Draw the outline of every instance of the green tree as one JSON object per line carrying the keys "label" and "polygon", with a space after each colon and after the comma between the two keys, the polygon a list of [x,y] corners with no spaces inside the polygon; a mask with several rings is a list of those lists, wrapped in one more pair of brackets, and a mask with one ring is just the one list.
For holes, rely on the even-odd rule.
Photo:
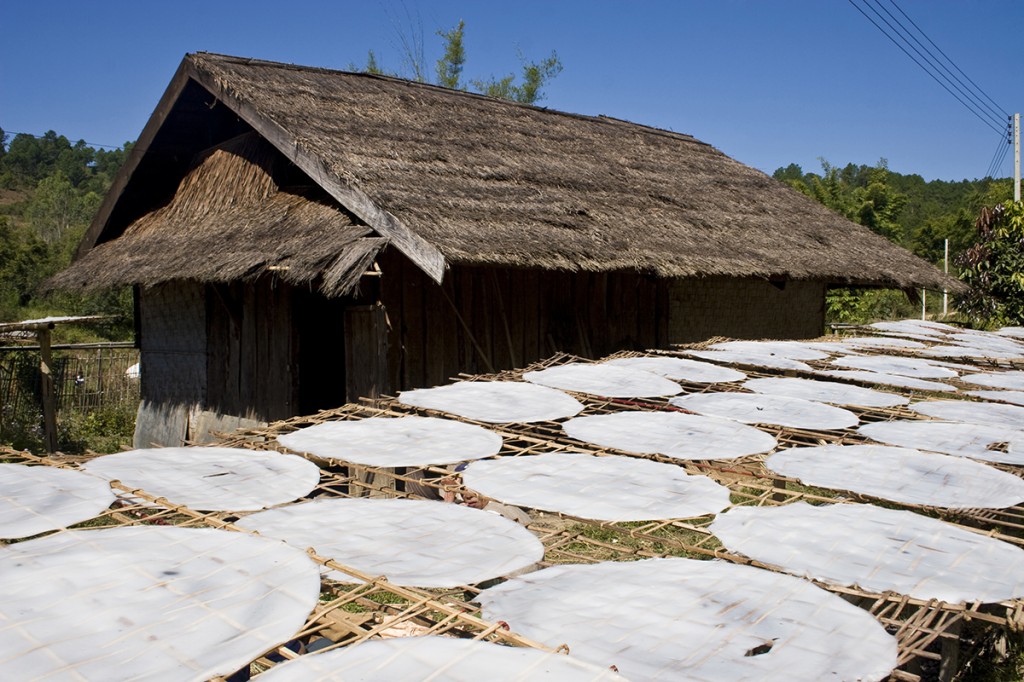
{"label": "green tree", "polygon": [[62,151],[71,149],[70,143],[65,136],[58,136],[52,129],[39,138],[26,134],[18,134],[12,139],[2,160],[4,168],[10,171],[23,186],[32,186],[54,171]]}
{"label": "green tree", "polygon": [[773,176],[843,216],[865,226],[897,243],[904,241],[903,228],[899,218],[908,202],[908,197],[897,190],[891,180],[892,175],[888,169],[886,159],[881,159],[875,167],[848,165],[842,168],[834,166],[824,159],[819,159],[823,170],[820,175],[812,173],[804,174],[800,166],[793,164],[776,170]]}
{"label": "green tree", "polygon": [[60,240],[71,226],[88,222],[99,206],[100,198],[96,193],[90,192],[84,195],[78,192],[62,170],[58,170],[51,175],[40,180],[32,198],[28,204],[26,214],[31,226],[42,239],[51,244]]}
{"label": "green tree", "polygon": [[969,293],[958,298],[957,305],[961,312],[983,325],[998,324],[1024,324],[1024,203],[1007,201],[990,209],[983,209],[976,222],[977,242],[961,254],[958,260],[961,280],[971,287]]}
{"label": "green tree", "polygon": [[93,166],[95,155],[95,150],[80,139],[75,145],[60,150],[55,163],[57,170],[64,174],[74,187],[78,187],[85,180],[93,175]]}
{"label": "green tree", "polygon": [[447,32],[438,31],[437,34],[444,40],[444,51],[442,57],[436,62],[437,84],[452,89],[461,89],[461,77],[466,58],[463,39],[464,31],[464,21],[460,20],[457,27]]}
{"label": "green tree", "polygon": [[[74,249],[97,210],[112,181],[131,149],[131,143],[114,150],[96,150],[82,142],[72,144],[64,137],[51,131],[41,137],[18,134],[6,146],[0,145],[0,186],[13,191],[4,194],[0,203],[0,319],[11,320],[54,314],[113,314],[117,318],[103,333],[109,338],[131,337],[131,290],[120,290],[99,295],[59,292],[40,294],[39,284],[67,265]],[[1,130],[0,139],[6,139]]]}
{"label": "green tree", "polygon": [[773,173],[773,177],[788,184],[792,184],[798,182],[803,182],[804,173],[802,167],[794,162],[783,168],[779,168]]}
{"label": "green tree", "polygon": [[17,318],[17,309],[28,304],[42,281],[55,272],[51,251],[45,243],[30,231],[17,229],[6,216],[0,216],[0,311],[5,319]]}
{"label": "green tree", "polygon": [[[533,104],[545,98],[543,88],[560,73],[563,67],[555,51],[539,62],[529,62],[520,54],[521,69],[518,81],[515,72],[501,78],[477,79],[468,81],[472,89],[485,95],[529,104]],[[442,39],[442,54],[435,64],[436,84],[455,89],[467,89],[462,79],[467,57],[465,47],[465,22],[461,20],[455,27],[447,31],[437,31],[437,35]],[[404,72],[388,72],[380,64],[374,52],[369,50],[366,65],[361,70],[368,73],[405,77],[420,82],[426,82],[426,75],[422,31],[414,26],[410,32],[399,28],[399,35],[405,68]],[[358,69],[353,65],[349,65],[354,70]]]}
{"label": "green tree", "polygon": [[795,177],[794,170],[801,168],[792,164],[787,168],[776,171],[776,177],[784,180],[787,184],[843,216],[852,219],[855,213],[850,195],[850,189],[840,176],[840,170],[822,158],[818,158],[823,170],[821,175],[809,173],[801,177]]}
{"label": "green tree", "polygon": [[[379,65],[375,54],[373,50],[369,50],[368,53],[366,66],[362,70],[366,73],[377,75],[384,75],[384,72]],[[351,70],[357,70],[354,66]]]}
{"label": "green tree", "polygon": [[[773,176],[846,218],[863,225],[897,243],[903,242],[903,227],[898,220],[909,199],[894,188],[885,159],[881,159],[875,167],[859,166],[848,164],[842,168],[834,166],[824,159],[820,159],[822,174],[804,173],[796,163],[776,170]],[[910,305],[903,294],[879,290],[867,290],[848,288],[831,288],[826,295],[826,322],[858,323],[906,315]]]}
{"label": "green tree", "polygon": [[96,148],[90,168],[90,175],[82,182],[76,186],[79,191],[86,194],[91,192],[101,197],[105,195],[117,173],[126,160],[134,145],[130,142],[126,142],[122,147],[109,150]]}
{"label": "green tree", "polygon": [[852,193],[854,205],[859,223],[898,244],[903,241],[903,231],[898,219],[909,198],[895,191],[889,182],[889,172],[886,161],[882,159],[877,166],[868,170],[868,178],[866,187],[856,188]]}
{"label": "green tree", "polygon": [[473,85],[476,90],[485,95],[519,102],[527,104],[533,104],[545,98],[542,87],[561,72],[563,66],[557,56],[556,52],[552,51],[551,55],[540,62],[527,62],[523,59],[521,84],[517,84],[515,74],[510,74],[500,79],[492,78],[486,81],[473,80]]}

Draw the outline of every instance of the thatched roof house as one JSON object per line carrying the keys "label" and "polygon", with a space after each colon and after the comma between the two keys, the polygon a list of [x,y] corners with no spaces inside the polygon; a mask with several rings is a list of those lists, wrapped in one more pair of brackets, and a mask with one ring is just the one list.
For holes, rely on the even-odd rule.
{"label": "thatched roof house", "polygon": [[[383,77],[200,53],[186,56],[76,254],[76,261],[53,284],[85,289],[128,284],[138,286],[144,398],[269,419],[371,392],[436,383],[457,372],[522,364],[559,350],[599,355],[626,346],[650,347],[717,334],[736,336],[813,336],[821,332],[825,287],[839,284],[938,289],[946,283],[940,271],[879,236],[690,136],[602,117],[574,115]],[[336,372],[324,371],[332,353],[348,358]],[[268,375],[288,390],[263,388]]]}

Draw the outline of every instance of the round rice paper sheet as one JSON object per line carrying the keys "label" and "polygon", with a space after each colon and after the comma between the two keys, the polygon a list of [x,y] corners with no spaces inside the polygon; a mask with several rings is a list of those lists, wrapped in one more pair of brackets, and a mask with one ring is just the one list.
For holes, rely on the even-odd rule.
{"label": "round rice paper sheet", "polygon": [[446,419],[414,416],[400,417],[377,417],[358,420],[324,422],[276,437],[278,442],[291,450],[325,458],[335,458],[366,466],[389,468],[440,465],[492,456],[501,449],[502,437],[480,426]]}
{"label": "round rice paper sheet", "polygon": [[276,452],[220,447],[169,447],[156,449],[139,449],[98,457],[82,465],[86,472],[111,480],[119,480],[123,485],[142,490],[157,497],[164,497],[172,503],[203,511],[251,511],[289,502],[304,496],[313,490],[319,482],[320,470],[315,464],[300,457]]}
{"label": "round rice paper sheet", "polygon": [[947,367],[940,366],[922,359],[880,355],[869,355],[867,356],[849,356],[837,358],[830,362],[835,366],[910,377],[921,379],[930,379],[953,378],[957,376],[957,372]]}
{"label": "round rice paper sheet", "polygon": [[889,422],[879,422],[862,425],[857,429],[859,433],[881,443],[942,453],[990,462],[1018,465],[1024,465],[1024,430],[1000,425],[983,425],[952,422],[908,420],[896,420]]}
{"label": "round rice paper sheet", "polygon": [[278,541],[230,531],[159,526],[140,526],[90,530],[74,530],[4,547],[0,553],[0,618],[5,624],[0,650],[6,680],[36,679],[202,681],[237,670],[268,649],[294,637],[318,602],[320,590],[319,567],[302,551]]}
{"label": "round rice paper sheet", "polygon": [[463,481],[469,488],[505,503],[601,521],[632,521],[696,517],[719,512],[730,504],[728,489],[704,476],[689,475],[680,466],[621,456],[599,456],[569,452],[565,453],[545,453],[533,456],[507,457],[472,463],[463,473]]}
{"label": "round rice paper sheet", "polygon": [[815,506],[800,502],[776,507],[736,507],[716,517],[709,529],[726,547],[761,562],[777,566],[790,573],[842,586],[857,586],[872,593],[890,591],[924,600],[937,599],[951,604],[978,601],[989,603],[1024,596],[1024,550],[1013,545],[908,511],[887,509],[872,505],[846,504]]}
{"label": "round rice paper sheet", "polygon": [[958,400],[934,400],[915,403],[908,407],[915,412],[942,420],[975,424],[1000,425],[1015,428],[1024,428],[1024,407]]}
{"label": "round rice paper sheet", "polygon": [[914,352],[919,355],[941,358],[971,358],[1016,360],[1024,357],[1019,351],[1009,351],[990,348],[981,348],[965,345],[938,345]]}
{"label": "round rice paper sheet", "polygon": [[987,332],[971,331],[973,332],[963,332],[950,335],[947,339],[969,347],[1018,354],[1024,352],[1024,343],[1015,339]]}
{"label": "round rice paper sheet", "polygon": [[583,565],[559,565],[513,579],[483,591],[479,597],[485,619],[506,621],[514,631],[546,644],[566,643],[573,654],[598,666],[615,666],[623,675],[636,679],[717,682],[791,682],[795,680],[874,680],[886,678],[897,663],[897,642],[871,615],[811,583],[782,574],[725,562],[673,558]]}
{"label": "round rice paper sheet", "polygon": [[484,641],[436,636],[426,636],[373,640],[321,653],[306,655],[274,667],[260,675],[261,682],[306,682],[310,680],[321,682],[420,682],[424,680],[444,680],[448,682],[480,682],[484,680],[507,680],[511,682],[529,682],[533,680],[549,680],[559,682],[626,682],[625,678],[608,669],[580,661],[567,655],[530,648],[504,646]]}
{"label": "round rice paper sheet", "polygon": [[967,391],[965,394],[991,401],[999,401],[1024,406],[1024,391],[998,390],[981,390],[977,391]]}
{"label": "round rice paper sheet", "polygon": [[960,328],[947,324],[923,320],[908,319],[898,321],[878,322],[870,324],[869,326],[882,331],[903,333],[904,332],[922,334],[928,336],[941,337],[951,333],[956,333],[962,331]]}
{"label": "round rice paper sheet", "polygon": [[1017,390],[1024,390],[1024,371],[987,372],[969,374],[961,377],[961,380],[966,383],[993,388]]}
{"label": "round rice paper sheet", "polygon": [[727,341],[710,345],[710,349],[733,351],[744,353],[775,356],[797,360],[820,360],[828,358],[828,354],[807,344],[793,341]]}
{"label": "round rice paper sheet", "polygon": [[956,388],[944,383],[886,373],[863,370],[824,370],[815,372],[815,374],[837,378],[854,380],[879,385],[937,392],[957,392]]}
{"label": "round rice paper sheet", "polygon": [[851,352],[850,347],[839,341],[804,341],[799,343],[804,347],[811,349],[825,352],[829,354],[836,353],[847,353]]}
{"label": "round rice paper sheet", "polygon": [[797,378],[772,377],[766,378],[750,379],[744,383],[743,387],[756,393],[808,400],[817,402],[864,407],[892,407],[907,404],[910,398],[899,395],[839,382]]}
{"label": "round rice paper sheet", "polygon": [[22,538],[65,527],[95,517],[109,508],[116,498],[107,481],[82,472],[46,466],[29,466],[21,464],[0,464],[0,538],[7,539]]}
{"label": "round rice paper sheet", "polygon": [[704,415],[730,419],[750,424],[770,424],[793,428],[831,430],[850,428],[859,422],[857,415],[845,409],[808,400],[774,395],[736,393],[693,394],[670,399],[672,405]]}
{"label": "round rice paper sheet", "polygon": [[861,348],[899,348],[903,349],[918,348],[926,348],[925,344],[911,339],[899,337],[877,336],[870,336],[866,337],[855,337],[845,338],[841,341],[846,347]]}
{"label": "round rice paper sheet", "polygon": [[723,383],[741,381],[746,378],[746,374],[734,369],[692,359],[660,356],[645,356],[609,360],[605,364],[634,368],[654,373],[673,380],[702,384]]}
{"label": "round rice paper sheet", "polygon": [[683,460],[731,459],[772,451],[778,443],[774,437],[753,427],[731,420],[673,412],[648,412],[631,411],[574,418],[562,424],[563,431],[571,438],[604,447],[642,454],[660,454]]}
{"label": "round rice paper sheet", "polygon": [[[337,498],[317,500],[256,513],[238,521],[237,525],[303,548],[312,547],[321,555],[368,575],[386,577],[390,582],[405,586],[448,588],[469,585],[524,569],[541,560],[545,551],[540,541],[525,528],[497,514],[454,504],[435,501],[396,499]],[[328,576],[340,581],[358,582],[341,570],[330,570]]]}
{"label": "round rice paper sheet", "polygon": [[814,447],[794,448],[777,452],[768,457],[765,463],[768,468],[778,474],[800,480],[803,484],[847,491],[902,503],[947,508],[1007,508],[1024,502],[1024,479],[966,458],[883,445],[825,445]]}
{"label": "round rice paper sheet", "polygon": [[884,336],[894,338],[918,340],[930,344],[934,344],[942,341],[946,335],[942,335],[908,332],[880,331],[879,333]]}
{"label": "round rice paper sheet", "polygon": [[675,395],[683,389],[675,382],[653,373],[633,368],[610,365],[605,363],[571,363],[542,370],[528,372],[523,375],[523,380],[553,388],[606,397],[622,397],[626,398],[661,397]]}
{"label": "round rice paper sheet", "polygon": [[759,352],[722,349],[720,350],[710,349],[685,351],[685,354],[718,363],[773,369],[811,371],[811,366],[799,360],[772,354],[768,352]]}
{"label": "round rice paper sheet", "polygon": [[557,389],[525,382],[487,381],[465,381],[437,387],[407,391],[399,393],[399,402],[406,405],[445,412],[466,418],[489,423],[526,423],[548,421],[574,416],[583,409],[583,405],[573,397]]}

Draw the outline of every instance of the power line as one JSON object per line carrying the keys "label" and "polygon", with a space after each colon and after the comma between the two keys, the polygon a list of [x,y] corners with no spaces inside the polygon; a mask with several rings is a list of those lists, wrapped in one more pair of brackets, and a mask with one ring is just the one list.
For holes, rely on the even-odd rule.
{"label": "power line", "polygon": [[974,87],[976,91],[986,98],[998,111],[1005,114],[1006,110],[1000,106],[983,90],[939,48],[909,16],[897,5],[895,0],[890,0],[890,2],[910,23],[946,60],[951,65]]}
{"label": "power line", "polygon": [[[903,23],[881,4],[880,0],[873,0],[891,19],[897,23],[904,32],[901,37],[908,45],[907,36],[918,46],[928,54],[924,54],[919,50],[911,46],[914,51],[927,61],[932,68],[936,69],[945,80],[971,101],[974,106],[980,111],[987,111],[988,115],[992,116],[1001,122],[1005,112],[998,107],[994,108],[980,98],[954,73],[947,67],[923,44],[913,34]],[[929,43],[934,44],[916,25],[910,22]],[[940,54],[958,70],[962,72],[940,49]],[[901,14],[906,15],[893,0],[888,0]],[[991,100],[985,93],[975,86],[983,96]],[[872,0],[864,0],[870,3]]]}
{"label": "power line", "polygon": [[[987,118],[988,114],[966,102],[934,73],[926,67],[916,58],[892,35],[869,15],[853,0],[848,0],[852,6],[856,9],[888,38],[894,44],[950,94],[986,125],[1002,135],[1003,131],[1000,126],[992,122],[992,118]],[[864,0],[866,5],[903,40],[909,45],[909,41],[901,35],[899,30],[895,28],[884,19],[878,11]]]}
{"label": "power line", "polygon": [[995,178],[999,168],[1000,168],[1007,154],[1009,146],[1005,142],[1005,140],[1001,134],[994,154],[987,171],[985,177]]}
{"label": "power line", "polygon": [[[899,42],[901,40],[931,65],[930,60],[911,44],[901,31],[884,18],[878,10],[870,4],[870,0],[863,0],[866,6],[884,23],[891,29],[892,34],[870,16],[858,5],[852,0],[848,0],[854,7],[877,28],[907,56],[949,93],[984,123],[999,133],[1000,129],[998,124],[993,123],[991,116],[982,110],[976,105],[973,106],[951,89],[947,83],[957,86],[940,73],[938,75],[928,68]],[[941,75],[947,82],[942,82]]]}

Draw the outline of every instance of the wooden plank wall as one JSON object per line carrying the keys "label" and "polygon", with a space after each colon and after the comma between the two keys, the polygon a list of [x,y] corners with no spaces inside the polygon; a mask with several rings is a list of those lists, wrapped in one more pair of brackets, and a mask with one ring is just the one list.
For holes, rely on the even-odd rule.
{"label": "wooden plank wall", "polygon": [[[347,402],[356,402],[363,397],[374,398],[389,392],[387,373],[387,349],[386,316],[383,306],[378,305],[351,305],[346,307],[344,318],[345,339],[344,350],[344,372]],[[327,359],[331,362],[337,362],[337,356]]]}
{"label": "wooden plank wall", "polygon": [[442,384],[461,372],[474,373],[521,367],[561,351],[596,358],[623,349],[646,349],[667,344],[667,282],[632,272],[600,273],[573,273],[511,268],[451,267],[442,285],[437,285],[406,260],[389,251],[379,260],[382,272],[380,296],[390,324],[388,344],[389,380],[393,391]]}
{"label": "wooden plank wall", "polygon": [[207,310],[209,349],[207,363],[209,386],[205,403],[207,408],[223,413],[269,421],[293,416],[298,407],[297,357],[293,319],[293,287],[265,278],[252,283],[208,284]]}

